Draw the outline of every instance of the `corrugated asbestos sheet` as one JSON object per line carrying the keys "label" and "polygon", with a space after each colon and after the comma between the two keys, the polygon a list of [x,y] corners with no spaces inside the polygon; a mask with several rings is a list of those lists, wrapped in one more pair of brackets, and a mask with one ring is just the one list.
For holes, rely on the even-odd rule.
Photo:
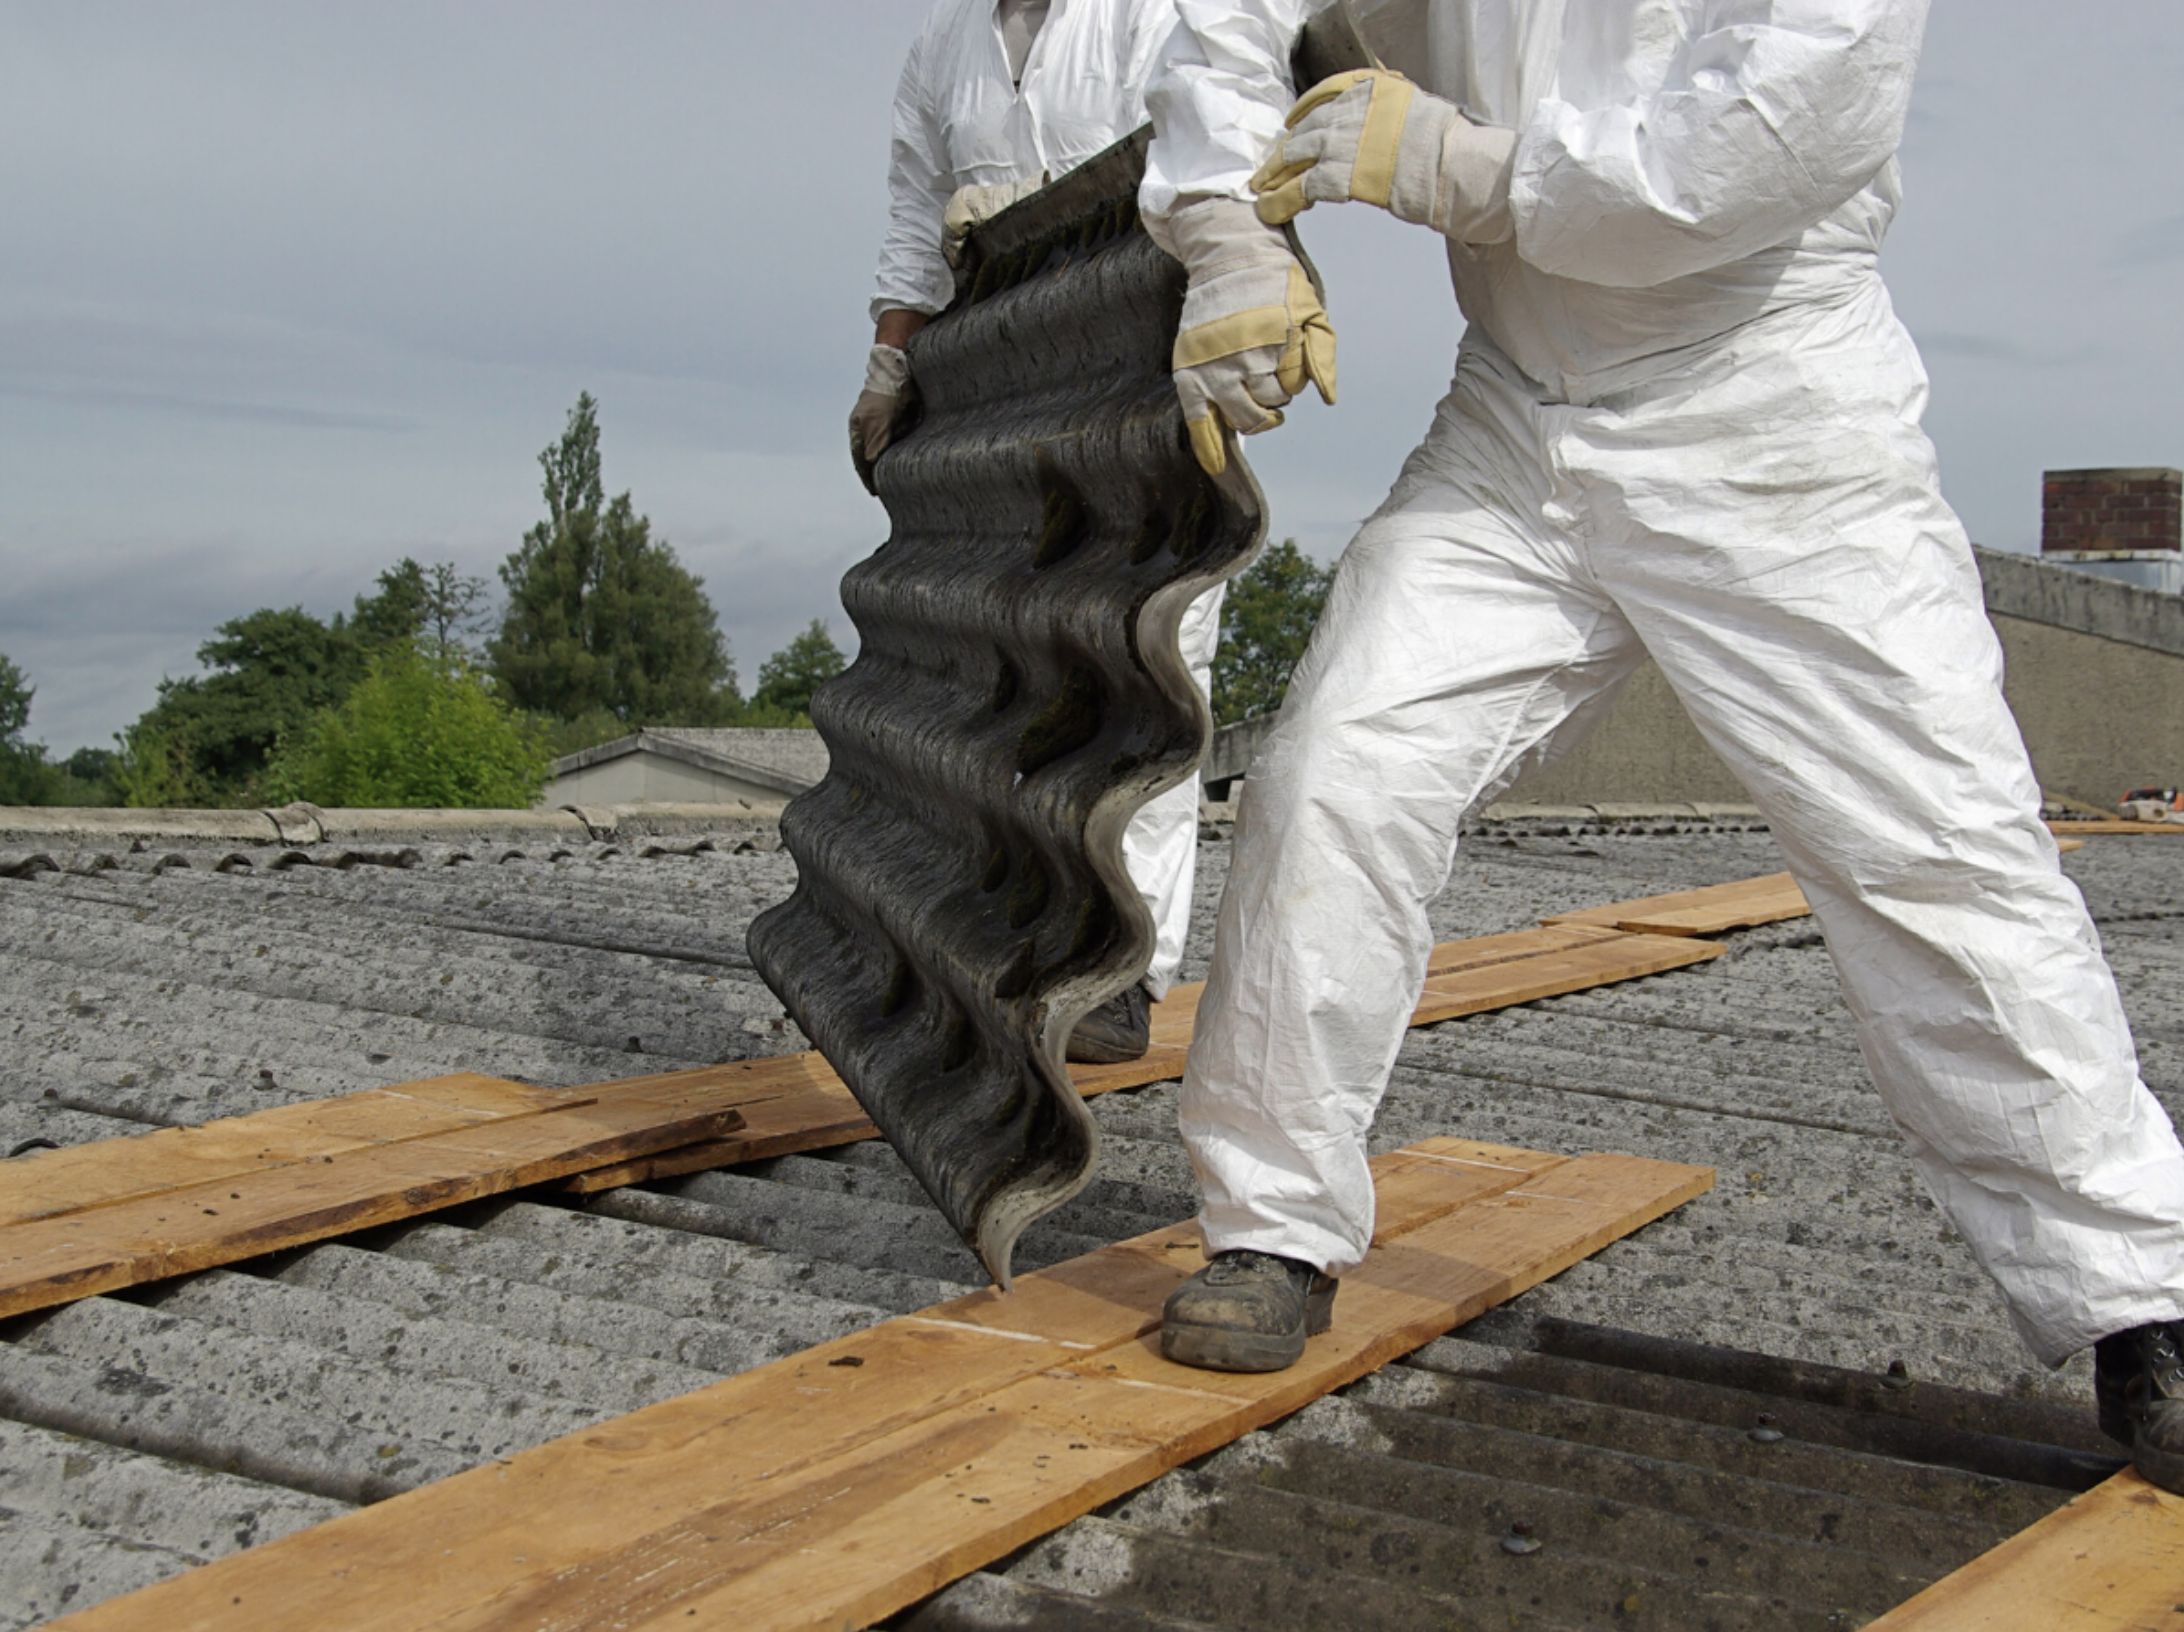
{"label": "corrugated asbestos sheet", "polygon": [[1177,647],[1177,623],[1192,598],[1244,566],[1264,533],[1258,492],[1238,461],[1218,484],[1193,462],[1169,374],[1184,274],[1136,224],[1143,137],[1127,141],[998,219],[976,239],[956,303],[911,345],[923,414],[875,470],[892,536],[844,579],[843,601],[861,637],[857,660],[817,695],[812,714],[832,756],[825,781],[792,803],[781,826],[799,873],[795,896],[752,926],[755,964],[1001,1285],[1022,1229],[1081,1188],[1094,1169],[1098,1133],[1063,1070],[1063,1045],[1078,1018],[1143,975],[1153,928],[1123,866],[1122,835],[1133,812],[1196,769],[1211,723]]}
{"label": "corrugated asbestos sheet", "polygon": [[[1719,1167],[1713,1194],[1376,1377],[1047,1538],[904,1617],[913,1626],[1052,1628],[1849,1628],[2036,1516],[2102,1468],[2082,1362],[2050,1375],[2025,1356],[1964,1248],[1938,1223],[1864,1077],[1825,953],[1806,924],[1730,937],[1727,956],[1699,968],[1410,1033],[1373,1138],[1384,1149],[1439,1131],[1558,1151],[1619,1149]],[[871,1143],[595,1197],[532,1193],[0,1326],[0,1627],[19,1627],[969,1287],[982,1272],[897,1158]],[[339,848],[41,849],[56,865],[0,881],[0,1151],[35,1137],[63,1143],[469,1068],[564,1085],[803,1045],[740,951],[753,912],[791,888],[791,862],[746,831],[547,848],[514,838],[341,857]],[[1512,929],[1549,913],[1779,869],[1766,835],[1713,828],[1639,835],[1627,827],[1478,835],[1431,915],[1438,938]],[[2106,840],[2065,859],[2093,905],[2158,1094],[2184,1106],[2184,1026],[2173,997],[2184,936],[2184,858],[2166,841]],[[1096,1181],[1024,1240],[1027,1267],[1186,1216],[1193,1193],[1168,1087],[1095,1100],[1103,1153]],[[1207,842],[1188,979],[1200,976],[1228,847]]]}

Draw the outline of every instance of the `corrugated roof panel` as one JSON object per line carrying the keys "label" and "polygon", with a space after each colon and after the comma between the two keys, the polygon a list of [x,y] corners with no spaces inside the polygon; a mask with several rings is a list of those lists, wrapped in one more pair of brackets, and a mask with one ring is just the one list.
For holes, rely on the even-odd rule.
{"label": "corrugated roof panel", "polygon": [[[1823,948],[1795,923],[1739,936],[1709,965],[1411,1034],[1374,1136],[1385,1147],[1440,1131],[1554,1150],[1619,1149],[1719,1166],[1714,1193],[1348,1393],[1046,1539],[909,1616],[924,1627],[1424,1626],[1845,1628],[2046,1508],[2105,1465],[2082,1361],[2051,1375],[2020,1349],[1986,1283],[1923,1196],[1869,1089]],[[591,1198],[512,1197],[0,1328],[0,1626],[22,1626],[581,1422],[955,1294],[981,1273],[887,1148],[871,1143]],[[685,956],[734,946],[756,903],[786,891],[787,859],[726,848],[692,858],[587,852],[556,865],[138,872],[0,880],[0,1130],[70,1143],[117,1127],[89,1103],[160,1121],[212,1100],[242,1108],[468,1066],[566,1084],[685,1063],[615,1047],[612,1007],[624,995],[719,1055],[799,1045],[793,1032],[747,1031],[769,1008],[754,975]],[[1517,928],[1545,913],[1779,868],[1763,834],[1477,834],[1432,915],[1441,937]],[[2180,1104],[2184,1031],[2172,1004],[2184,851],[2114,839],[2067,858],[2097,913],[2158,1094]],[[1091,1101],[1103,1138],[1100,1176],[1025,1245],[1027,1264],[1175,1220],[1192,1205],[1170,1086]],[[1227,851],[1204,846],[1195,976]],[[1539,1549],[1502,1550],[1519,1518]]]}

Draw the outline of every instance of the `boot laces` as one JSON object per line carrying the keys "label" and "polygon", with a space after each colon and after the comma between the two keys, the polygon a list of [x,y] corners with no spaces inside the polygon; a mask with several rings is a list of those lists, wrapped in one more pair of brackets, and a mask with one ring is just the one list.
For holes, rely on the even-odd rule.
{"label": "boot laces", "polygon": [[2184,1323],[2170,1322],[2151,1327],[2145,1340],[2145,1359],[2156,1393],[2162,1397],[2184,1399]]}
{"label": "boot laces", "polygon": [[1207,1284],[1230,1285],[1275,1275],[1286,1279],[1290,1270],[1287,1262],[1278,1256],[1245,1249],[1221,1253],[1211,1263],[1205,1277]]}

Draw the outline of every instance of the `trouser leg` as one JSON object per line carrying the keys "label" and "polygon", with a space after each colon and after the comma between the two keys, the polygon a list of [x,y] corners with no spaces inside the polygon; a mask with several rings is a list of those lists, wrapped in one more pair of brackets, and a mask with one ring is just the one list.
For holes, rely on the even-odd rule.
{"label": "trouser leg", "polygon": [[[1922,390],[1913,365],[1893,398],[1886,332],[1845,373],[1878,382],[1875,396],[1797,417],[1767,400],[1765,379],[1740,379],[1716,401],[1679,409],[1700,421],[1687,430],[1659,414],[1606,430],[1589,460],[1613,488],[1620,526],[1602,573],[1708,741],[1752,789],[1825,932],[1872,1075],[1937,1201],[2000,1287],[2029,1346],[2051,1363],[2113,1331],[2184,1314],[2184,1158],[2169,1119],[2139,1078],[2130,1032],[2087,912],[2038,816],[2039,790],[2000,690],[2001,658],[1963,531],[1939,496],[1930,450],[1915,426]],[[1659,479],[1661,446],[1708,447],[1709,427],[1735,424],[1735,481],[1691,482],[1668,503]]]}
{"label": "trouser leg", "polygon": [[[1154,953],[1143,983],[1154,1000],[1164,997],[1172,985],[1184,953],[1191,917],[1199,818],[1200,782],[1196,774],[1142,806],[1124,830],[1124,863],[1154,922]],[[1180,651],[1202,696],[1209,699],[1226,585],[1217,585],[1194,600],[1179,622]]]}
{"label": "trouser leg", "polygon": [[1449,410],[1386,507],[1351,543],[1271,737],[1246,777],[1210,975],[1181,1097],[1181,1128],[1205,1193],[1201,1223],[1209,1252],[1254,1248],[1337,1273],[1361,1260],[1372,1235],[1373,1193],[1364,1140],[1417,996],[1432,940],[1425,907],[1447,879],[1460,816],[1480,792],[1626,674],[1638,655],[1620,614],[1571,570],[1568,550],[1554,539],[1551,496],[1508,497],[1540,482],[1517,465],[1483,476],[1434,457],[1468,430]]}

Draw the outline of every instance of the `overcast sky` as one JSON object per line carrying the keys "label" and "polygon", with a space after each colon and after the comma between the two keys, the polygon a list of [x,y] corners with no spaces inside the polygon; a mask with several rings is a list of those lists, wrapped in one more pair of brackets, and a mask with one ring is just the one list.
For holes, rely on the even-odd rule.
{"label": "overcast sky", "polygon": [[[581,389],[600,398],[605,469],[707,583],[747,687],[762,659],[815,615],[850,644],[836,581],[884,535],[884,516],[850,474],[843,427],[871,332],[863,314],[882,213],[887,99],[927,0],[714,0],[711,4],[417,0],[142,3],[0,0],[0,645],[38,684],[30,731],[58,751],[108,743],[221,620],[263,605],[336,611],[404,553],[489,576],[540,512],[536,459]],[[1923,347],[1936,385],[1931,418],[1949,493],[1981,543],[2034,549],[2042,468],[2184,462],[2184,37],[2177,0],[1937,0],[1905,155],[1909,198],[1885,260],[1899,309]],[[1273,530],[1330,559],[1380,496],[1446,383],[1458,324],[1431,236],[1355,207],[1307,219],[1342,342],[1343,401],[1249,447],[1274,503]]]}

